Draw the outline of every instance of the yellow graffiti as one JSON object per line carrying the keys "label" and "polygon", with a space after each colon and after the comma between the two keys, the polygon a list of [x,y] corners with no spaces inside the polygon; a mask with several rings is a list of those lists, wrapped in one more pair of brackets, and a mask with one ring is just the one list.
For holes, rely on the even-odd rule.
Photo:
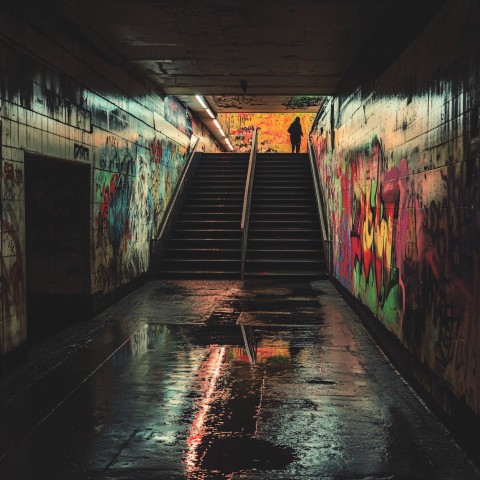
{"label": "yellow graffiti", "polygon": [[[370,203],[369,201],[365,201],[365,213],[363,233],[362,240],[362,246],[364,250],[370,250],[372,246],[373,242],[374,233],[373,222],[373,214]],[[368,184],[366,187],[366,198],[368,199],[370,198],[371,188]]]}

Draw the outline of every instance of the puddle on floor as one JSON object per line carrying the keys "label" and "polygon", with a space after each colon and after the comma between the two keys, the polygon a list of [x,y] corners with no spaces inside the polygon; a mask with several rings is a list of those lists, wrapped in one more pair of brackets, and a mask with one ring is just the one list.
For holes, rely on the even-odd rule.
{"label": "puddle on floor", "polygon": [[258,470],[276,470],[283,469],[293,461],[296,457],[292,448],[275,445],[270,442],[256,438],[243,436],[244,437],[218,437],[213,439],[208,450],[203,458],[201,468],[211,471],[217,471],[226,474],[253,469]]}
{"label": "puddle on floor", "polygon": [[[199,475],[204,471],[226,474],[254,469],[259,470],[274,470],[284,468],[296,458],[292,447],[275,443],[259,435],[257,423],[262,407],[262,396],[268,376],[293,376],[294,364],[299,348],[293,345],[297,335],[287,328],[255,328],[250,326],[238,325],[218,328],[214,331],[210,325],[202,326],[147,324],[133,335],[128,343],[113,356],[111,361],[114,366],[126,365],[143,357],[154,356],[169,352],[169,357],[175,357],[175,352],[189,360],[195,357],[195,374],[190,369],[183,376],[176,371],[173,376],[176,381],[167,383],[161,396],[172,399],[172,394],[177,393],[176,410],[181,409],[180,422],[173,430],[171,425],[164,431],[156,431],[156,439],[170,438],[170,443],[186,435],[182,461],[187,475]],[[316,339],[311,336],[309,344]]]}

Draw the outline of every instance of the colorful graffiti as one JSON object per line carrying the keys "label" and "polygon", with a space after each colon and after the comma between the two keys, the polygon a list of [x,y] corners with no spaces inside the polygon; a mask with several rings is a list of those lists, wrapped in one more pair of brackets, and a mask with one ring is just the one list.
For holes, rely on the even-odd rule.
{"label": "colorful graffiti", "polygon": [[[348,239],[337,252],[341,260],[337,264],[337,273],[340,278],[354,282],[350,286],[354,294],[358,297],[373,311],[383,318],[387,318],[393,325],[398,323],[398,312],[399,286],[396,280],[396,261],[394,244],[399,198],[398,186],[394,184],[383,185],[378,177],[377,165],[383,164],[383,155],[381,143],[376,137],[365,147],[347,151],[337,175],[342,179],[341,198],[342,218],[332,218],[332,224],[343,230],[341,234],[343,239]],[[339,211],[335,210],[335,217]]]}
{"label": "colorful graffiti", "polygon": [[105,294],[147,271],[149,266],[149,242],[157,233],[174,187],[180,175],[186,160],[186,149],[166,138],[157,138],[149,142],[148,148],[122,140],[116,136],[108,135],[98,154],[99,168],[95,170],[96,220],[95,230],[94,265],[95,276],[94,287],[96,293]]}
{"label": "colorful graffiti", "polygon": [[250,150],[253,133],[256,128],[260,128],[261,132],[259,146],[259,151],[263,153],[287,153],[291,152],[291,147],[289,135],[287,131],[289,126],[297,116],[301,118],[302,129],[304,133],[301,145],[301,152],[306,152],[307,139],[307,135],[310,130],[315,114],[305,113],[291,113],[287,114],[277,113],[238,113],[234,114],[219,114],[218,118],[221,124],[227,126],[227,132],[236,152],[247,152]]}
{"label": "colorful graffiti", "polygon": [[[457,396],[464,396],[472,409],[480,413],[477,399],[479,386],[474,374],[480,366],[477,341],[480,329],[475,320],[478,306],[475,290],[480,280],[480,246],[475,240],[480,232],[478,166],[468,165],[464,156],[465,124],[448,116],[449,111],[462,112],[463,98],[450,86],[435,87],[412,98],[395,97],[386,99],[376,98],[365,104],[360,97],[349,101],[337,115],[344,120],[336,123],[334,147],[331,147],[332,125],[328,108],[316,126],[312,137],[332,231],[334,267],[335,277],[377,316],[379,320],[403,342],[410,351],[442,378]],[[438,118],[448,122],[434,135],[428,134],[430,126]],[[395,122],[385,123],[385,107],[398,113]],[[373,130],[381,134],[364,143],[365,133]],[[416,139],[407,143],[400,141],[410,127],[409,136]],[[423,119],[410,126],[403,118]]]}
{"label": "colorful graffiti", "polygon": [[192,119],[187,110],[179,100],[175,97],[171,96],[167,96],[164,101],[165,120],[171,124],[183,133],[189,137],[191,137],[192,133]]}
{"label": "colorful graffiti", "polygon": [[[97,73],[89,69],[80,71],[78,82],[59,70],[53,70],[48,59],[50,52],[45,48],[45,59],[33,57],[2,41],[0,45],[0,66],[3,74],[0,83],[0,112],[4,128],[0,153],[1,200],[0,309],[0,354],[20,347],[27,337],[25,218],[24,149],[35,155],[59,160],[58,164],[74,160],[92,163],[91,222],[90,268],[92,296],[99,297],[110,292],[144,274],[149,268],[150,240],[157,235],[163,216],[184,166],[187,150],[155,128],[155,116],[161,116],[184,134],[198,137],[203,151],[219,151],[219,146],[201,122],[193,122],[185,108],[174,96],[163,99],[146,90],[143,95],[135,91],[135,101],[114,87],[118,71],[102,71],[102,76],[111,80],[110,88],[98,94]],[[61,62],[67,70],[78,61],[67,54]],[[58,215],[59,225],[64,220]]]}

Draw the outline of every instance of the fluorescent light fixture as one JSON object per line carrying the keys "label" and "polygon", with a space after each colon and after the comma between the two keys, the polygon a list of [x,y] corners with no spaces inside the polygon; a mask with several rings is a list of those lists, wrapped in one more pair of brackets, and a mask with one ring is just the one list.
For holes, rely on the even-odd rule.
{"label": "fluorescent light fixture", "polygon": [[206,108],[206,111],[210,118],[214,119],[215,117],[215,116],[209,108]]}
{"label": "fluorescent light fixture", "polygon": [[203,108],[206,109],[208,108],[204,100],[200,95],[197,95],[195,96],[198,101]]}
{"label": "fluorescent light fixture", "polygon": [[214,119],[213,122],[218,129],[221,129],[221,127],[217,119]]}

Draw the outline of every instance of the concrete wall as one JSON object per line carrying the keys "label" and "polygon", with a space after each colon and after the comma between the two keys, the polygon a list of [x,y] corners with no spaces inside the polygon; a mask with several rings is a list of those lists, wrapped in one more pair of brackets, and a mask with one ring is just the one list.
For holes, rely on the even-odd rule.
{"label": "concrete wall", "polygon": [[[102,297],[144,274],[149,268],[150,240],[156,236],[167,206],[186,161],[192,135],[200,138],[200,151],[218,151],[219,147],[202,124],[189,117],[184,107],[174,98],[163,99],[152,86],[92,46],[76,28],[55,12],[51,16],[24,10],[21,18],[8,11],[0,12],[0,88],[1,152],[1,243],[0,270],[1,288],[0,353],[8,352],[22,345],[27,337],[26,284],[25,201],[24,178],[25,157],[35,155],[88,165],[90,169],[90,239],[89,294],[95,298]],[[62,276],[62,282],[75,282],[76,269],[70,269],[71,280]]]}
{"label": "concrete wall", "polygon": [[[477,38],[479,15],[478,2],[450,1],[439,13],[408,49],[394,62],[369,91],[347,92],[344,96],[332,98],[320,113],[312,135],[321,180],[325,194],[333,243],[334,275],[438,379],[438,383],[418,378],[435,398],[440,382],[472,411],[480,415],[480,189],[479,109],[480,97],[480,51]],[[451,407],[446,399],[436,398],[448,414]]]}
{"label": "concrete wall", "polygon": [[230,139],[233,146],[236,152],[249,152],[251,147],[252,138],[255,128],[260,128],[259,148],[259,152],[266,153],[290,153],[291,149],[290,138],[287,130],[296,117],[300,117],[301,121],[302,129],[304,133],[301,144],[301,152],[306,153],[307,149],[307,134],[310,130],[316,114],[310,113],[224,113],[218,115],[218,119]]}

